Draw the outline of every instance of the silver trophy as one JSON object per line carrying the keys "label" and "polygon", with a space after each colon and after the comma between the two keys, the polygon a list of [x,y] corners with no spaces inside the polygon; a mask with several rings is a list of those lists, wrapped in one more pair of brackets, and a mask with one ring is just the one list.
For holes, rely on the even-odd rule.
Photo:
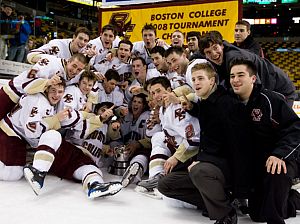
{"label": "silver trophy", "polygon": [[123,176],[126,170],[129,165],[129,159],[127,155],[125,153],[125,145],[119,145],[121,146],[116,146],[114,149],[114,159],[112,165],[111,164],[108,168],[108,172],[111,174],[116,175]]}

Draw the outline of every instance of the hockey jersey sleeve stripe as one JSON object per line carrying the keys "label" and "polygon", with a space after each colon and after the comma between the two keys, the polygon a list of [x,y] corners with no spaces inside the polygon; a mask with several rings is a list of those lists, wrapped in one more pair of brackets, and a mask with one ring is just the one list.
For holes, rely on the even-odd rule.
{"label": "hockey jersey sleeve stripe", "polygon": [[13,128],[13,127],[10,120],[6,117],[0,121],[0,128],[9,136],[13,136],[17,137],[21,139],[21,137],[17,134]]}
{"label": "hockey jersey sleeve stripe", "polygon": [[13,82],[13,80],[10,80],[8,86],[9,84],[9,86],[14,93],[20,97],[24,94],[20,93],[14,85]]}
{"label": "hockey jersey sleeve stripe", "polygon": [[73,126],[78,123],[78,122],[80,119],[80,115],[78,111],[76,110],[74,110],[74,111],[76,115],[76,119],[73,119],[75,120],[71,123],[67,125],[62,125],[62,128],[69,128]]}
{"label": "hockey jersey sleeve stripe", "polygon": [[47,129],[46,126],[41,123],[40,124],[42,128],[42,133],[46,132]]}
{"label": "hockey jersey sleeve stripe", "polygon": [[23,84],[22,86],[25,92],[29,94],[33,94],[41,92],[45,92],[44,91],[46,88],[46,84],[47,86],[48,79],[34,78],[36,79],[30,80],[30,81]]}
{"label": "hockey jersey sleeve stripe", "polygon": [[3,85],[3,90],[13,102],[17,104],[20,99],[20,96],[13,91],[10,87],[11,86],[6,85],[4,87]]}
{"label": "hockey jersey sleeve stripe", "polygon": [[190,147],[191,146],[199,146],[200,144],[200,142],[194,141],[187,139],[187,141]]}
{"label": "hockey jersey sleeve stripe", "polygon": [[80,137],[80,139],[84,139],[85,133],[87,129],[87,121],[85,120],[83,120],[83,126],[82,131]]}

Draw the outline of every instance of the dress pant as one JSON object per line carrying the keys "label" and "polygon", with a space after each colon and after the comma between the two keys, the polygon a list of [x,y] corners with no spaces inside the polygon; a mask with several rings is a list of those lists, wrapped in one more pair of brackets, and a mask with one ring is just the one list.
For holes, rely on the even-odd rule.
{"label": "dress pant", "polygon": [[291,189],[292,183],[292,179],[298,175],[298,169],[297,165],[295,161],[291,162],[286,162],[287,170],[287,174],[282,173],[280,174],[271,174],[266,172],[266,168],[264,166],[261,170],[261,175],[256,178],[256,183],[254,187],[249,196],[248,202],[249,210],[249,215],[253,221],[262,222],[266,222],[269,224],[285,224],[284,219],[296,216],[296,210],[300,209],[299,207],[300,203],[300,194],[296,191]]}
{"label": "dress pant", "polygon": [[193,183],[199,191],[203,199],[205,205],[207,209],[210,219],[220,219],[224,217],[229,214],[232,209],[230,198],[226,190],[228,184],[225,179],[225,177],[220,168],[211,163],[205,162],[200,162],[193,167],[190,171],[190,177]]}
{"label": "dress pant", "polygon": [[161,179],[159,181],[158,186],[158,190],[164,195],[170,198],[172,198],[186,202],[192,204],[196,206],[200,209],[204,209],[204,204],[200,194],[197,188],[195,187],[190,178],[188,171],[176,171],[168,174]]}

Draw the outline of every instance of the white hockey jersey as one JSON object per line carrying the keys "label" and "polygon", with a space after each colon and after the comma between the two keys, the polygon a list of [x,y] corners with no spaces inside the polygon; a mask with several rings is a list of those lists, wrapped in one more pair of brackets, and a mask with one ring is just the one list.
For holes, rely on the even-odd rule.
{"label": "white hockey jersey", "polygon": [[127,144],[131,142],[132,141],[137,141],[146,138],[146,121],[149,117],[150,113],[150,111],[146,111],[142,113],[136,121],[133,120],[133,116],[132,113],[129,113],[125,116],[123,121],[121,125],[121,132],[123,143]]}
{"label": "white hockey jersey", "polygon": [[8,84],[3,87],[3,89],[6,93],[14,102],[18,102],[18,101],[22,94],[26,93],[31,94],[42,92],[45,90],[48,79],[49,79],[55,75],[58,75],[62,77],[66,80],[66,84],[69,85],[73,83],[77,83],[79,80],[79,75],[72,79],[68,80],[67,74],[65,69],[67,62],[65,59],[61,59],[51,55],[43,55],[43,57],[34,65],[32,67],[29,71],[24,71],[18,76],[12,79]]}
{"label": "white hockey jersey", "polygon": [[[103,44],[100,38],[101,37],[98,37],[94,39],[89,41],[89,45],[92,47],[96,46],[96,49],[95,49],[97,53],[94,57],[91,58],[90,63],[90,64],[94,66],[94,65],[103,60],[104,60],[107,54],[110,50],[103,47]],[[118,48],[118,45],[121,39],[116,37],[112,44],[112,48]]]}
{"label": "white hockey jersey", "polygon": [[[71,113],[71,118],[67,121],[62,121],[62,128],[71,128],[67,132],[65,139],[75,145],[79,147],[82,151],[90,156],[97,165],[99,167],[103,166],[101,160],[104,154],[102,150],[103,146],[106,141],[106,137],[109,128],[108,124],[101,122],[99,116],[94,114],[88,114],[88,116],[85,120],[86,115],[82,115],[86,112],[79,112],[74,109]],[[115,136],[118,136],[115,138],[119,138],[119,134]]]}
{"label": "white hockey jersey", "polygon": [[159,116],[161,123],[155,125],[153,129],[147,129],[146,133],[148,137],[151,136],[160,130],[164,132],[166,137],[166,138],[161,140],[167,144],[168,147],[176,150],[179,145],[182,144],[184,145],[186,150],[192,150],[196,149],[199,145],[200,141],[200,127],[198,119],[190,115],[183,110],[180,104],[171,104],[166,108],[161,107],[159,112]]}
{"label": "white hockey jersey", "polygon": [[[125,100],[126,102],[130,102],[131,99],[133,95],[131,95],[133,94],[129,92],[130,88],[134,86],[138,86],[143,87],[143,84],[141,83],[136,79],[135,78],[125,91]],[[153,69],[147,69],[146,80],[146,81],[152,78],[162,76],[164,75],[162,74],[155,68]]]}
{"label": "white hockey jersey", "polygon": [[86,104],[88,97],[81,92],[77,84],[73,85],[71,85],[66,87],[64,95],[58,106],[58,111],[63,110],[63,109],[68,107],[69,108],[77,110],[82,110],[83,106]]}
{"label": "white hockey jersey", "polygon": [[[155,65],[154,65],[152,60],[151,57],[149,50],[145,47],[145,45],[144,41],[138,41],[133,43],[132,55],[138,56],[144,58],[146,62],[148,68],[151,69],[155,68]],[[163,48],[166,50],[170,47],[166,45],[163,45]]]}
{"label": "white hockey jersey", "polygon": [[170,80],[171,86],[171,88],[174,89],[181,86],[185,84],[186,82],[185,76],[178,75],[177,72],[168,72],[164,75]]}
{"label": "white hockey jersey", "polygon": [[123,105],[124,101],[124,94],[122,94],[119,90],[117,86],[111,93],[107,94],[104,89],[102,83],[99,82],[98,85],[98,89],[95,90],[95,89],[92,91],[100,93],[99,94],[98,103],[105,102],[110,102],[114,103],[115,106],[119,106]]}
{"label": "white hockey jersey", "polygon": [[[49,43],[42,46],[36,49],[31,50],[28,54],[27,57],[28,60],[31,64],[31,60],[35,55],[42,54],[54,55],[56,57],[66,59],[70,59],[73,54],[72,50],[71,49],[71,45],[72,39],[53,39],[55,40],[51,40]],[[81,51],[83,50],[82,48]]]}
{"label": "white hockey jersey", "polygon": [[10,136],[20,136],[24,139],[35,149],[38,145],[39,139],[42,134],[48,130],[53,129],[57,130],[60,126],[58,119],[52,116],[55,114],[55,109],[49,102],[46,96],[42,93],[38,93],[33,95],[24,95],[20,98],[19,102],[9,114],[3,119],[1,121],[0,128],[4,131]]}
{"label": "white hockey jersey", "polygon": [[101,61],[94,65],[94,68],[99,72],[104,75],[108,69],[113,69],[117,71],[121,78],[121,80],[124,80],[124,77],[130,77],[132,72],[132,67],[130,63],[125,63],[121,61],[118,57],[115,57],[111,60],[113,61],[108,61],[105,59]]}

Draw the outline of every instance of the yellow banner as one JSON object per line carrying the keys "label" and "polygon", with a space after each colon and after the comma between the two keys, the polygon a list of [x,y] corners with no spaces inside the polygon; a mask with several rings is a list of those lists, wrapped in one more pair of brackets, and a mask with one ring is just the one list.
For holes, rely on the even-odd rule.
{"label": "yellow banner", "polygon": [[172,6],[152,8],[131,9],[116,11],[103,11],[101,25],[105,25],[109,23],[116,25],[118,29],[127,35],[130,39],[133,42],[142,40],[142,36],[141,31],[143,26],[147,23],[153,24],[157,30],[157,37],[166,40],[167,43],[170,43],[171,35],[175,30],[180,30],[185,34],[190,31],[200,31],[201,34],[213,30],[217,30],[223,35],[224,39],[230,42],[234,42],[234,28],[238,18],[238,0],[236,1],[229,1],[210,3],[202,3],[180,6]]}

